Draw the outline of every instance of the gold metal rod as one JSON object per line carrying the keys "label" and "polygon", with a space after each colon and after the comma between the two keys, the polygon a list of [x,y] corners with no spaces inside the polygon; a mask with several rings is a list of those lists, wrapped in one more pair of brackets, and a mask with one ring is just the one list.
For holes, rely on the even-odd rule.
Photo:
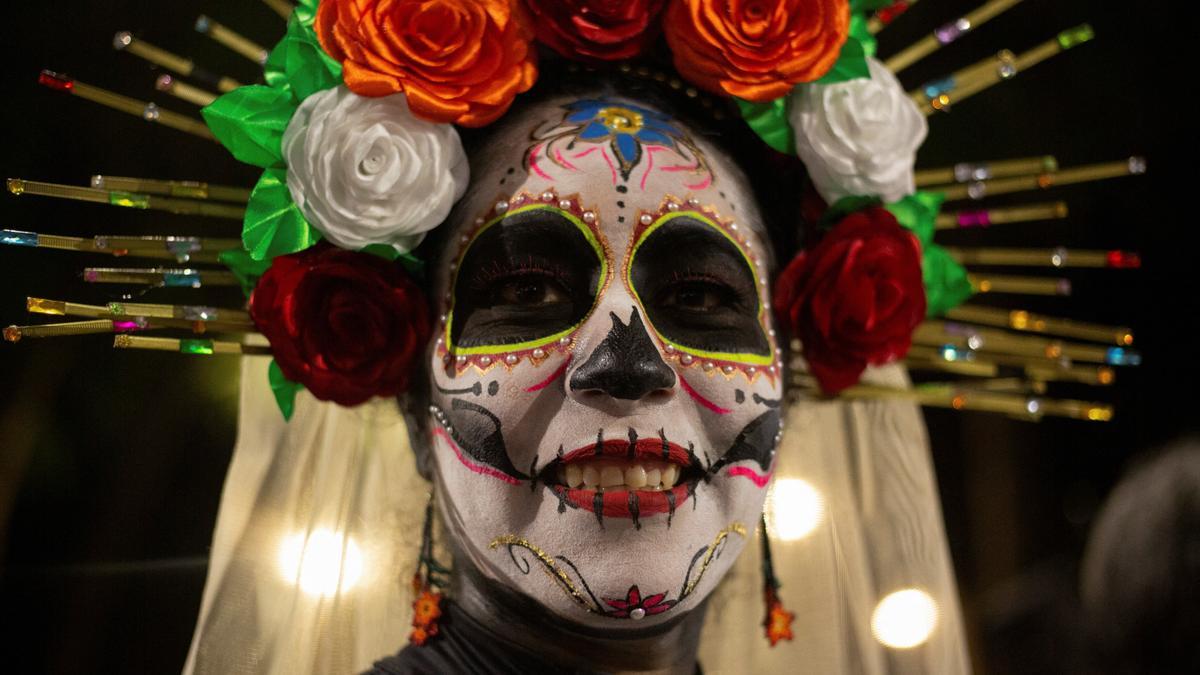
{"label": "gold metal rod", "polygon": [[1005,49],[993,57],[968,67],[940,80],[928,83],[910,94],[925,115],[929,115],[937,111],[949,111],[952,105],[959,103],[1001,82],[1011,79],[1021,72],[1061,52],[1090,41],[1094,38],[1094,32],[1089,24],[1084,24],[1061,32],[1055,37],[1017,56]]}
{"label": "gold metal rod", "polygon": [[201,270],[188,268],[176,269],[161,268],[147,269],[125,268],[85,268],[83,275],[84,281],[90,283],[113,283],[147,285],[177,288],[191,288],[195,289],[212,286],[239,286],[239,281],[232,272],[216,270]]}
{"label": "gold metal rod", "polygon": [[156,79],[155,88],[185,101],[202,107],[210,104],[216,99],[217,95],[186,83],[178,80],[170,74],[162,74]]}
{"label": "gold metal rod", "polygon": [[220,44],[240,55],[260,65],[265,63],[269,55],[269,50],[205,15],[200,15],[196,20],[194,26],[196,31],[209,37]]}
{"label": "gold metal rod", "polygon": [[29,297],[27,301],[27,311],[39,314],[63,316],[79,316],[93,318],[145,317],[159,319],[173,319],[188,322],[218,322],[244,328],[253,328],[254,324],[248,313],[243,310],[194,305],[180,305],[114,302],[103,305],[93,305]]}
{"label": "gold metal rod", "polygon": [[[123,257],[198,263],[219,263],[221,250],[201,251],[201,247],[188,240],[169,242],[161,241],[180,238],[160,238],[156,245],[153,237],[141,238],[135,237],[113,238],[129,240],[128,245],[110,242],[107,237],[84,238],[56,235],[48,235],[11,230],[0,230],[0,244],[15,245],[58,250],[66,250]],[[234,240],[210,240],[214,242],[233,242],[226,250],[232,250],[241,245]]]}
{"label": "gold metal rod", "polygon": [[995,274],[969,274],[968,279],[976,293],[1003,293],[1045,296],[1069,296],[1071,292],[1071,285],[1068,279]]}
{"label": "gold metal rod", "polygon": [[962,17],[941,26],[930,34],[886,60],[884,64],[891,71],[898,74],[908,67],[952,42],[1014,6],[1022,0],[991,0],[968,13]]}
{"label": "gold metal rod", "polygon": [[1134,269],[1140,266],[1140,258],[1135,254],[1119,251],[1068,249],[1061,247],[1050,249],[1038,249],[991,247],[967,248],[944,247],[950,256],[962,265],[1015,266],[1048,267],[1055,268],[1089,268]]}
{"label": "gold metal rod", "polygon": [[1037,381],[1063,381],[1098,386],[1108,386],[1113,384],[1115,380],[1115,373],[1112,367],[1106,366],[1070,366],[1065,368],[1031,365],[1025,367],[1025,373],[1031,379]]}
{"label": "gold metal rod", "polygon": [[998,365],[992,362],[982,361],[949,361],[938,358],[920,358],[911,354],[905,361],[905,365],[911,370],[919,371],[928,370],[951,373],[975,377],[995,377],[998,373]]}
{"label": "gold metal rod", "polygon": [[242,85],[232,78],[211,73],[196,65],[193,60],[177,55],[134,37],[127,31],[122,31],[115,34],[113,41],[114,48],[119,51],[127,51],[153,64],[174,72],[185,77],[192,77],[213,87],[224,94]]}
{"label": "gold metal rod", "polygon": [[1129,327],[1084,322],[1038,314],[1022,310],[1011,310],[965,304],[948,311],[945,315],[948,319],[1026,332],[1059,336],[1111,344],[1124,347],[1133,345],[1134,337]]}
{"label": "gold metal rod", "polygon": [[1127,159],[1076,167],[1045,174],[980,181],[963,184],[929,187],[928,192],[941,192],[948,202],[963,200],[979,200],[985,197],[1022,192],[1044,190],[1052,187],[1070,185],[1143,174],[1147,171],[1147,163],[1144,157],[1136,156]]}
{"label": "gold metal rod", "polygon": [[14,343],[24,338],[44,338],[91,334],[109,333],[116,332],[113,320],[92,320],[72,322],[22,326],[13,325],[7,327],[3,330],[4,340]]}
{"label": "gold metal rod", "polygon": [[122,112],[137,116],[148,122],[160,124],[202,138],[215,141],[215,137],[202,121],[172,111],[159,108],[156,104],[139,100],[86,84],[51,71],[43,70],[38,81],[49,88],[68,93]]}
{"label": "gold metal rod", "polygon": [[90,180],[93,188],[204,200],[208,199],[238,203],[248,203],[252,190],[245,188],[211,184],[205,182],[160,180],[156,179],[99,175],[93,175]]}
{"label": "gold metal rod", "polygon": [[285,20],[290,17],[295,8],[293,4],[287,0],[262,0],[264,4],[265,4],[278,14]]}
{"label": "gold metal rod", "polygon": [[200,339],[182,339],[138,336],[124,334],[114,337],[114,348],[166,351],[196,355],[270,355],[270,348],[243,344],[237,342]]}
{"label": "gold metal rod", "polygon": [[922,187],[947,183],[962,183],[993,178],[1033,175],[1056,171],[1059,164],[1054,156],[1043,156],[982,162],[962,162],[950,167],[919,170],[915,172],[916,187]]}
{"label": "gold metal rod", "polygon": [[1067,218],[1069,211],[1066,201],[1055,202],[1013,207],[940,213],[935,219],[935,229],[942,230],[979,227],[987,227],[993,225],[1060,219]]}
{"label": "gold metal rod", "polygon": [[242,220],[245,212],[245,207],[235,205],[198,200],[183,199],[87,187],[66,185],[14,178],[9,178],[7,182],[7,189],[14,195],[28,194],[106,204],[123,207],[165,211],[177,214],[195,215]]}
{"label": "gold metal rod", "polygon": [[1110,347],[1068,342],[1024,334],[1018,334],[996,329],[928,319],[914,330],[913,341],[919,344],[936,347],[948,345],[968,349],[977,353],[1000,353],[1054,360],[1065,358],[1070,360],[1097,363],[1108,363],[1112,357]]}
{"label": "gold metal rod", "polygon": [[[976,390],[953,383],[920,384],[909,390],[868,385],[856,385],[840,392],[837,398],[850,399],[875,399],[912,401],[928,407],[948,408],[965,411],[998,412],[1022,419],[1035,421],[1047,416],[1069,418],[1092,421],[1111,421],[1113,414],[1112,406],[1104,403],[1064,399],[1052,399],[1033,396]],[[796,384],[808,384],[803,379]]]}

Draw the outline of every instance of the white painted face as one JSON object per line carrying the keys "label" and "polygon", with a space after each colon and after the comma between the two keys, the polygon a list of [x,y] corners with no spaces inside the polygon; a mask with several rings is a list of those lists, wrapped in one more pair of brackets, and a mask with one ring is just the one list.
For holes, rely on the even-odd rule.
{"label": "white painted face", "polygon": [[432,353],[431,402],[432,451],[446,520],[458,547],[483,574],[532,598],[565,620],[600,628],[635,629],[666,621],[696,607],[715,586],[756,530],[780,428],[781,368],[769,314],[768,249],[744,177],[730,162],[676,120],[625,100],[563,100],[548,101],[519,115],[491,140],[472,166],[473,186],[446,226],[453,232],[433,279],[445,318]]}

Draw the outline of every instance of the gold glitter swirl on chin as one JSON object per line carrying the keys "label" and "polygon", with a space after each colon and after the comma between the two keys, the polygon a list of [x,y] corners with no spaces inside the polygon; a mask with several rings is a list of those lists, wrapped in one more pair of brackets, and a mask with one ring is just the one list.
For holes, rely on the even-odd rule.
{"label": "gold glitter swirl on chin", "polygon": [[689,580],[680,594],[681,601],[692,593],[705,574],[709,566],[719,553],[730,534],[736,534],[744,539],[746,535],[746,528],[741,522],[735,522],[719,531],[710,545],[704,550],[703,559],[695,578]]}
{"label": "gold glitter swirl on chin", "polygon": [[[556,563],[554,559],[544,552],[541,548],[524,538],[516,535],[503,535],[492,540],[489,544],[489,549],[493,550],[502,545],[507,546],[515,564],[516,560],[511,551],[514,546],[528,550],[542,563],[544,571],[578,604],[590,613],[598,610],[591,606],[568,576]],[[528,570],[528,561],[526,561],[526,574]]]}

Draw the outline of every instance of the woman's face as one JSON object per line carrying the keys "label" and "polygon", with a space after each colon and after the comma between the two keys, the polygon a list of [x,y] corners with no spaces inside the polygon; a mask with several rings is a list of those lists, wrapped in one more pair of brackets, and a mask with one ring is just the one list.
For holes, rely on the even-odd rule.
{"label": "woman's face", "polygon": [[451,239],[433,274],[444,318],[432,352],[430,424],[432,450],[446,521],[459,550],[486,576],[528,596],[567,621],[611,629],[640,628],[668,620],[696,606],[718,582],[756,529],[780,431],[781,368],[769,311],[768,250],[744,177],[727,159],[673,118],[624,100],[556,100],[520,113],[481,150],[472,167],[472,186],[450,219]]}

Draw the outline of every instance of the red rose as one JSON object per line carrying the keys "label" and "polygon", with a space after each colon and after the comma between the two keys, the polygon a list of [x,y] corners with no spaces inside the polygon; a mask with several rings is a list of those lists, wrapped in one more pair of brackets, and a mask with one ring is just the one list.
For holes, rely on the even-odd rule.
{"label": "red rose", "polygon": [[656,20],[665,0],[525,0],[535,19],[535,33],[538,40],[568,58],[599,61],[608,61],[632,58],[641,53],[657,32],[658,24]]}
{"label": "red rose", "polygon": [[776,280],[774,306],[780,321],[802,342],[804,356],[823,390],[831,395],[857,383],[867,364],[882,364],[905,356],[910,348],[912,332],[925,317],[926,299],[922,280],[921,253],[917,239],[886,210],[876,207],[850,214],[837,224],[817,245],[798,254]]}
{"label": "red rose", "polygon": [[270,341],[272,353],[283,374],[290,380],[303,384],[316,398],[348,406],[358,405],[374,396],[392,396],[408,388],[410,376],[431,332],[428,309],[422,293],[400,266],[373,255],[342,250],[323,243],[298,253],[277,257],[259,281],[250,299],[250,312],[258,328]]}

